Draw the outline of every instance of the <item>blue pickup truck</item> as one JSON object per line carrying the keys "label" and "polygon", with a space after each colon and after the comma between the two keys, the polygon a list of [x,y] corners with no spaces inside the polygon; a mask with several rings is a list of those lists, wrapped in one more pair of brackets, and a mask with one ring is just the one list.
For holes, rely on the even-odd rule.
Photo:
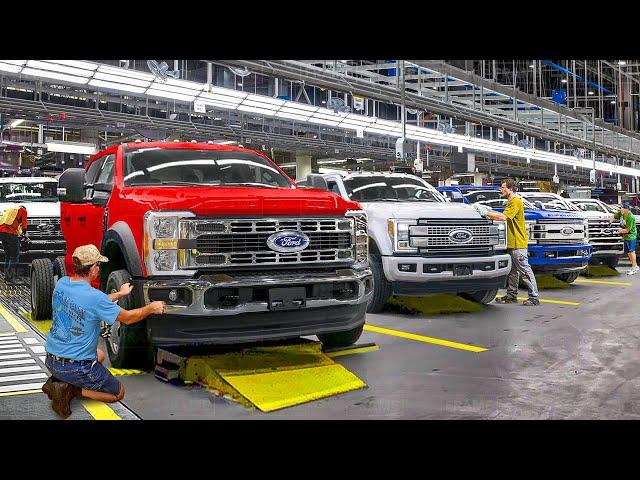
{"label": "blue pickup truck", "polygon": [[[534,272],[551,274],[563,281],[570,283],[574,281],[583,270],[587,267],[592,255],[592,248],[588,240],[588,223],[582,216],[576,213],[567,211],[556,211],[539,209],[523,198],[523,203],[525,207],[525,220],[529,237],[529,244],[528,248],[529,262]],[[507,201],[500,196],[499,188],[495,186],[470,186],[466,185],[437,187],[450,201],[470,204],[479,203],[486,205],[497,211],[502,211]]]}

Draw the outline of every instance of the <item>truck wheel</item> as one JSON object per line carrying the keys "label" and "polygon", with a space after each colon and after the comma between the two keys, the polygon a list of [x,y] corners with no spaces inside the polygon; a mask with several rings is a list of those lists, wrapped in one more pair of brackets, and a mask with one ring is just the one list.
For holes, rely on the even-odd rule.
{"label": "truck wheel", "polygon": [[64,257],[56,257],[54,261],[54,273],[58,278],[58,280],[67,275],[66,272],[65,260]]}
{"label": "truck wheel", "polygon": [[354,329],[345,331],[322,334],[317,335],[320,341],[322,342],[324,347],[332,348],[337,347],[344,347],[349,346],[357,342],[361,335],[363,330],[364,324]]}
{"label": "truck wheel", "polygon": [[611,268],[614,269],[618,266],[620,256],[615,256],[613,257],[609,257],[607,260],[606,265]]}
{"label": "truck wheel", "polygon": [[34,259],[31,265],[31,319],[38,320],[50,319],[52,314],[52,299],[54,287],[54,271],[52,262],[48,259]]}
{"label": "truck wheel", "polygon": [[579,276],[579,272],[573,272],[569,273],[555,274],[554,276],[558,279],[567,283],[571,283],[575,281],[578,277]]}
{"label": "truck wheel", "polygon": [[484,304],[488,304],[494,300],[498,292],[498,288],[469,292],[461,293],[460,296],[466,299],[479,303]]}
{"label": "truck wheel", "polygon": [[[117,321],[110,327],[110,336],[105,340],[110,361],[114,368],[146,368],[148,365],[148,344],[146,332],[146,321],[142,321],[132,325],[124,325]],[[123,284],[131,281],[130,273],[126,270],[122,269],[111,272],[107,280],[106,289],[107,294],[118,292]],[[132,295],[128,295],[117,302],[122,308],[128,310],[136,308]]]}
{"label": "truck wheel", "polygon": [[372,294],[367,306],[367,313],[377,313],[381,311],[386,303],[391,293],[391,283],[386,278],[383,269],[381,257],[377,255],[372,255],[370,258],[370,265],[373,275],[373,289]]}

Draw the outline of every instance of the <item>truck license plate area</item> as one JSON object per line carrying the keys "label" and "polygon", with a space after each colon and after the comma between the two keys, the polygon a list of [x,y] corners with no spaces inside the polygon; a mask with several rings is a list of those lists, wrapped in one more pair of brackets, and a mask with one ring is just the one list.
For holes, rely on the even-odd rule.
{"label": "truck license plate area", "polygon": [[306,291],[305,287],[297,287],[293,288],[275,288],[269,289],[269,309],[273,311],[292,310],[303,308],[306,306]]}
{"label": "truck license plate area", "polygon": [[465,276],[472,275],[472,266],[467,264],[468,265],[455,265],[454,268],[454,276]]}

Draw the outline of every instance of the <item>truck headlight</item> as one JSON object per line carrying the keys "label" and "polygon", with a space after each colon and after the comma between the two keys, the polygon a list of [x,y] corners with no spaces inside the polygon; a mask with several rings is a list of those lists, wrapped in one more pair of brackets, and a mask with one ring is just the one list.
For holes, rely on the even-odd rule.
{"label": "truck headlight", "polygon": [[537,240],[533,239],[533,233],[534,225],[537,223],[534,221],[525,221],[526,230],[528,238],[528,243],[531,244],[536,244]]}
{"label": "truck headlight", "polygon": [[182,275],[191,276],[196,272],[180,270],[178,250],[180,235],[180,223],[182,219],[196,216],[190,211],[149,211],[144,215],[143,230],[143,258],[148,275]]}
{"label": "truck headlight", "polygon": [[368,241],[367,218],[366,212],[362,210],[350,210],[346,212],[345,216],[350,217],[350,221],[353,221],[354,254],[356,262],[356,266],[364,267],[368,266]]}
{"label": "truck headlight", "polygon": [[409,227],[412,225],[417,225],[415,221],[388,219],[388,232],[393,245],[394,251],[403,252],[417,252],[417,249],[410,246],[409,233]]}
{"label": "truck headlight", "polygon": [[506,221],[494,221],[498,228],[499,239],[498,243],[495,248],[498,250],[503,250],[507,248],[507,238]]}

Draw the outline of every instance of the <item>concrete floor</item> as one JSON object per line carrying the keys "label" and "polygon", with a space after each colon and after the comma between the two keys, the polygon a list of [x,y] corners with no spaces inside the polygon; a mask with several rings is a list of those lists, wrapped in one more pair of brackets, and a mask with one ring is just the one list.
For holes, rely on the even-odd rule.
{"label": "concrete floor", "polygon": [[[367,316],[367,324],[415,334],[485,347],[487,351],[476,353],[379,333],[365,332],[358,343],[375,342],[381,347],[377,351],[341,356],[334,359],[368,383],[368,388],[269,413],[249,409],[213,394],[197,386],[180,387],[160,382],[151,374],[118,377],[125,385],[127,394],[120,410],[125,418],[162,419],[640,419],[640,364],[637,360],[640,349],[640,324],[635,315],[635,299],[640,289],[640,276],[624,276],[628,267],[622,265],[620,276],[592,280],[632,283],[628,285],[574,283],[569,289],[541,291],[541,299],[580,302],[578,306],[544,303],[537,307],[491,304],[481,313],[422,317],[386,312]],[[0,398],[0,418],[51,418],[50,411],[44,413],[25,400],[45,397],[35,394]],[[49,401],[38,404],[47,410]]]}

